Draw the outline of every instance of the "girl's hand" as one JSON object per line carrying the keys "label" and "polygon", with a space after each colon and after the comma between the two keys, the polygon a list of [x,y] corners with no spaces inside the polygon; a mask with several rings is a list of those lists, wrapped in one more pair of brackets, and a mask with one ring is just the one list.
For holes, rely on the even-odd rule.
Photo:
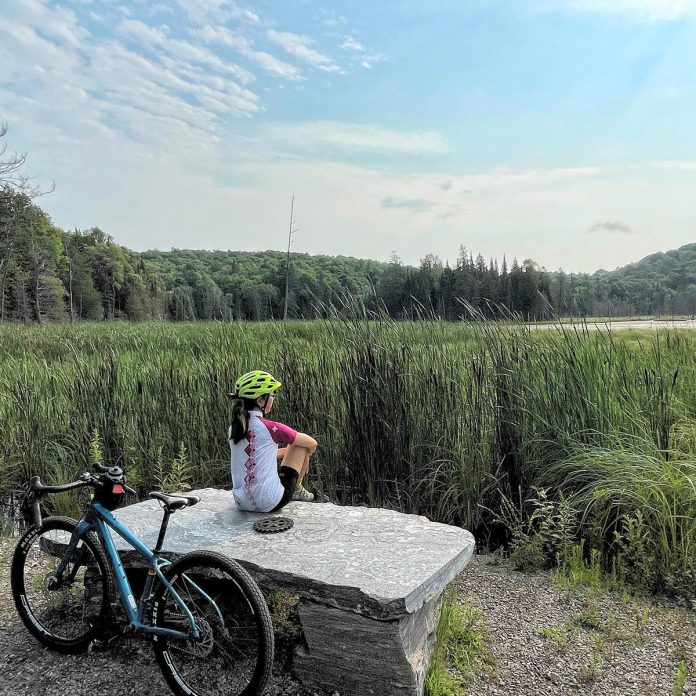
{"label": "girl's hand", "polygon": [[283,447],[285,448],[279,448],[277,451],[277,459],[280,460],[284,458],[287,452],[287,447]]}

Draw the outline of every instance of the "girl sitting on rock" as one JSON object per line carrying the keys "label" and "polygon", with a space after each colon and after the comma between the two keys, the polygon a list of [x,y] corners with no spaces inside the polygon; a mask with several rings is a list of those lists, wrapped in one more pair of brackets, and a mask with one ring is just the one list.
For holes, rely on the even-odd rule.
{"label": "girl sitting on rock", "polygon": [[[317,448],[316,440],[281,423],[266,419],[273,406],[275,394],[282,384],[267,372],[256,370],[243,375],[235,382],[235,393],[230,395],[234,399],[231,424],[228,433],[231,450],[231,468],[234,499],[243,510],[258,512],[275,512],[291,501],[313,501],[315,496],[303,487],[302,482],[308,470],[310,457]],[[278,443],[285,446],[278,450]],[[278,459],[282,462],[278,469]]]}

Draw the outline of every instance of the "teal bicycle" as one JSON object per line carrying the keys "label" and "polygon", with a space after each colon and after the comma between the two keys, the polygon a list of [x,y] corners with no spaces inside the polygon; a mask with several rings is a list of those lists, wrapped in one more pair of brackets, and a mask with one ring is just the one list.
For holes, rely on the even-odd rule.
{"label": "teal bicycle", "polygon": [[[32,477],[22,506],[31,526],[21,538],[14,553],[11,571],[12,591],[17,611],[29,632],[43,644],[59,652],[76,653],[107,645],[114,636],[133,631],[150,637],[160,669],[173,693],[183,696],[249,696],[260,694],[269,679],[273,662],[274,642],[270,613],[258,585],[238,563],[219,554],[206,551],[190,552],[171,563],[161,555],[169,518],[176,511],[200,502],[194,495],[175,496],[153,491],[149,495],[160,502],[164,515],[155,549],[149,549],[112,514],[127,493],[136,494],[126,484],[121,468],[96,465],[96,473],[86,472],[77,482],[47,487],[36,477]],[[95,492],[80,522],[66,517],[42,517],[40,503],[43,496],[86,487]],[[122,538],[144,558],[148,571],[138,600],[136,596],[112,537],[112,531]]]}

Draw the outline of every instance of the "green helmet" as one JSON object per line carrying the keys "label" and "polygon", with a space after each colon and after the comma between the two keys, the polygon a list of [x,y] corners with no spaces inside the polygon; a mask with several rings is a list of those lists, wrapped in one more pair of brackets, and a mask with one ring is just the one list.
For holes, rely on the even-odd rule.
{"label": "green helmet", "polygon": [[238,378],[235,384],[236,397],[255,399],[263,395],[275,393],[280,387],[281,383],[274,378],[270,373],[259,370],[255,370],[245,374]]}

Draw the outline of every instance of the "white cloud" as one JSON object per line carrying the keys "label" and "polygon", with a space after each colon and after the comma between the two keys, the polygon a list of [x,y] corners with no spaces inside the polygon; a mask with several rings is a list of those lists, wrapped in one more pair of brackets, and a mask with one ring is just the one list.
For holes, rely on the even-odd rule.
{"label": "white cloud", "polygon": [[633,234],[634,230],[629,224],[619,220],[603,220],[595,223],[587,230],[588,234],[599,232],[603,232],[613,234],[619,233],[620,234]]}
{"label": "white cloud", "polygon": [[348,36],[340,46],[342,48],[359,52],[364,52],[365,50],[362,44],[361,44],[352,37]]}
{"label": "white cloud", "polygon": [[[694,241],[696,161],[662,161],[613,169],[582,167],[518,170],[503,168],[475,173],[424,169],[423,158],[452,151],[445,135],[430,131],[395,131],[378,125],[327,121],[265,125],[237,134],[236,118],[256,114],[262,107],[259,97],[248,87],[254,77],[213,50],[219,42],[274,74],[296,75],[273,56],[256,50],[252,40],[263,28],[224,30],[208,18],[218,12],[238,12],[241,22],[255,22],[232,3],[183,0],[207,17],[198,27],[210,45],[177,39],[173,29],[124,19],[114,41],[90,35],[74,14],[41,0],[5,0],[0,28],[0,114],[10,122],[11,148],[29,153],[29,171],[56,180],[57,191],[39,202],[62,227],[99,225],[132,249],[181,247],[255,249],[284,247],[290,196],[296,194],[297,249],[315,253],[347,254],[386,259],[393,249],[413,264],[429,252],[453,259],[460,243],[485,255],[531,257],[549,267],[565,266],[567,270],[592,270],[632,261],[648,253]],[[307,37],[275,32],[276,43],[307,65],[336,66],[332,59],[317,52]],[[410,171],[391,171],[337,162],[347,154],[355,161],[361,153],[405,155]],[[608,234],[630,220],[634,235]],[[600,220],[602,234],[586,234]]]}
{"label": "white cloud", "polygon": [[[166,116],[186,122],[192,127],[215,130],[215,113],[235,113],[241,115],[258,111],[256,94],[221,76],[215,86],[194,78],[201,73],[190,65],[192,77],[187,79],[179,73],[186,64],[178,60],[174,65],[174,70],[149,60],[116,44],[94,48],[92,53],[104,90],[100,102],[103,108],[111,113],[126,105],[156,117]],[[198,105],[190,103],[186,96],[194,98]]]}
{"label": "white cloud", "polygon": [[371,69],[376,64],[383,62],[387,60],[383,55],[379,54],[375,54],[364,57],[360,64],[363,68],[367,69]]}
{"label": "white cloud", "polygon": [[247,70],[235,64],[224,61],[212,53],[203,49],[200,47],[189,42],[181,40],[168,41],[163,47],[175,58],[201,64],[219,71],[233,75],[246,85],[253,82],[255,78],[253,74]]}
{"label": "white cloud", "polygon": [[272,74],[289,79],[294,80],[299,79],[301,74],[299,70],[294,66],[266,52],[253,50],[241,52],[242,55],[255,63],[264,70]]}
{"label": "white cloud", "polygon": [[252,115],[259,111],[258,96],[240,83],[251,74],[221,60],[213,54],[189,43],[168,38],[166,29],[124,19],[119,26],[123,36],[136,38],[137,49],[148,51],[147,57],[115,40],[98,40],[87,36],[74,15],[34,0],[9,3],[5,19],[0,25],[0,55],[3,114],[15,131],[24,131],[29,135],[30,151],[63,152],[62,158],[47,156],[55,170],[50,177],[58,179],[65,162],[72,162],[72,155],[61,150],[61,143],[69,143],[78,150],[87,145],[101,152],[104,138],[124,143],[132,141],[155,151],[172,150],[185,159],[190,148],[193,166],[215,165],[216,157],[213,146],[228,118]]}
{"label": "white cloud", "polygon": [[214,69],[219,72],[231,74],[244,84],[249,84],[255,80],[254,75],[240,66],[222,60],[214,54],[192,43],[182,40],[169,38],[166,32],[167,27],[153,27],[137,20],[124,20],[117,26],[117,31],[123,34],[131,36],[151,50],[157,52],[161,50],[169,54],[176,62],[183,64],[187,62],[200,64]]}
{"label": "white cloud", "polygon": [[21,1],[11,1],[3,5],[3,20],[0,24],[0,30],[5,22],[15,21],[19,25],[38,29],[43,36],[52,41],[74,48],[87,40],[90,35],[88,30],[78,24],[74,13],[69,8],[48,6],[43,0],[25,0]]}
{"label": "white cloud", "polygon": [[[526,171],[503,169],[468,174],[419,171],[404,173],[298,157],[288,162],[277,156],[265,132],[257,141],[214,137],[214,118],[201,106],[180,112],[177,100],[165,101],[156,112],[148,106],[148,90],[159,101],[165,77],[148,74],[142,83],[129,86],[139,94],[133,106],[120,104],[120,97],[97,105],[76,85],[56,84],[36,95],[43,111],[10,132],[13,137],[24,128],[31,135],[30,164],[56,180],[57,191],[40,202],[59,225],[67,228],[100,225],[120,242],[134,249],[179,247],[248,249],[284,248],[290,197],[295,194],[298,229],[294,249],[314,253],[343,254],[386,260],[393,249],[411,264],[431,252],[453,260],[460,243],[487,256],[533,258],[548,267],[590,271],[630,262],[659,249],[673,248],[693,240],[694,203],[691,193],[696,186],[696,162],[663,162],[617,169],[573,168]],[[630,245],[623,234],[586,234],[597,221],[635,221]],[[106,107],[115,120],[124,119],[139,124],[138,142],[102,125]],[[117,55],[104,78],[111,79],[121,70],[136,69],[131,56]],[[28,113],[27,106],[0,90],[0,103],[20,113]],[[51,114],[61,126],[48,130]],[[26,141],[12,141],[13,147],[24,150]],[[61,125],[75,119],[72,132]]]}
{"label": "white cloud", "polygon": [[138,20],[123,20],[116,29],[121,33],[129,35],[141,42],[150,45],[160,45],[167,41],[168,37],[165,28],[154,27],[146,24]]}
{"label": "white cloud", "polygon": [[541,6],[546,9],[562,11],[579,11],[597,13],[621,13],[633,15],[645,21],[668,21],[686,17],[696,18],[696,0],[541,0]]}
{"label": "white cloud", "polygon": [[348,24],[348,19],[342,15],[337,15],[333,9],[328,9],[325,7],[319,7],[318,18],[322,25],[328,28],[332,29],[339,26]]}
{"label": "white cloud", "polygon": [[381,201],[382,208],[403,208],[411,210],[415,212],[425,212],[429,210],[433,207],[434,203],[429,200],[421,198],[411,199],[396,198],[391,196],[388,196]]}
{"label": "white cloud", "polygon": [[240,18],[246,19],[248,21],[255,24],[261,22],[259,15],[254,12],[250,10],[246,9],[241,11]]}
{"label": "white cloud", "polygon": [[176,0],[176,2],[186,13],[191,21],[197,24],[204,24],[210,22],[223,23],[232,19],[244,21],[254,24],[260,21],[258,14],[248,9],[239,6],[230,0]]}
{"label": "white cloud", "polygon": [[[415,263],[429,252],[453,260],[460,243],[485,256],[531,258],[548,267],[563,266],[567,271],[590,270],[630,262],[661,248],[673,248],[693,240],[690,229],[674,223],[695,217],[688,193],[696,184],[696,175],[684,176],[683,169],[675,170],[666,180],[657,169],[598,171],[592,177],[581,169],[505,173],[495,172],[448,176],[452,186],[443,190],[443,175],[425,172],[397,173],[337,163],[300,161],[281,162],[257,152],[258,159],[241,158],[230,170],[243,185],[223,186],[207,173],[190,172],[175,163],[161,173],[155,160],[146,173],[139,170],[120,194],[133,201],[126,212],[116,199],[99,207],[97,220],[120,241],[138,249],[180,247],[248,249],[283,248],[291,195],[295,194],[295,216],[300,230],[295,239],[295,250],[319,253],[354,255],[386,260],[393,249],[409,263]],[[622,234],[586,234],[596,220],[637,220],[630,246]]]}
{"label": "white cloud", "polygon": [[269,126],[262,138],[278,146],[302,152],[332,149],[370,152],[384,152],[406,154],[441,154],[451,150],[449,143],[441,134],[428,131],[393,131],[373,125],[328,121],[318,121]]}
{"label": "white cloud", "polygon": [[269,53],[253,49],[250,40],[242,34],[233,32],[225,27],[214,27],[209,24],[200,29],[197,33],[206,43],[227,45],[232,48],[242,56],[253,62],[269,73],[292,80],[299,79],[300,71],[294,66],[277,58]]}
{"label": "white cloud", "polygon": [[222,21],[226,18],[226,12],[227,0],[176,0],[177,4],[186,12],[188,16],[193,22],[200,23],[213,20]]}
{"label": "white cloud", "polygon": [[274,43],[280,46],[289,54],[321,70],[329,72],[340,72],[340,67],[329,57],[317,51],[311,47],[312,41],[309,37],[287,32],[278,32],[274,30],[267,30],[267,37]]}
{"label": "white cloud", "polygon": [[679,170],[690,172],[691,171],[696,171],[696,161],[690,161],[686,160],[684,161],[660,161],[652,163],[648,166],[658,169]]}

